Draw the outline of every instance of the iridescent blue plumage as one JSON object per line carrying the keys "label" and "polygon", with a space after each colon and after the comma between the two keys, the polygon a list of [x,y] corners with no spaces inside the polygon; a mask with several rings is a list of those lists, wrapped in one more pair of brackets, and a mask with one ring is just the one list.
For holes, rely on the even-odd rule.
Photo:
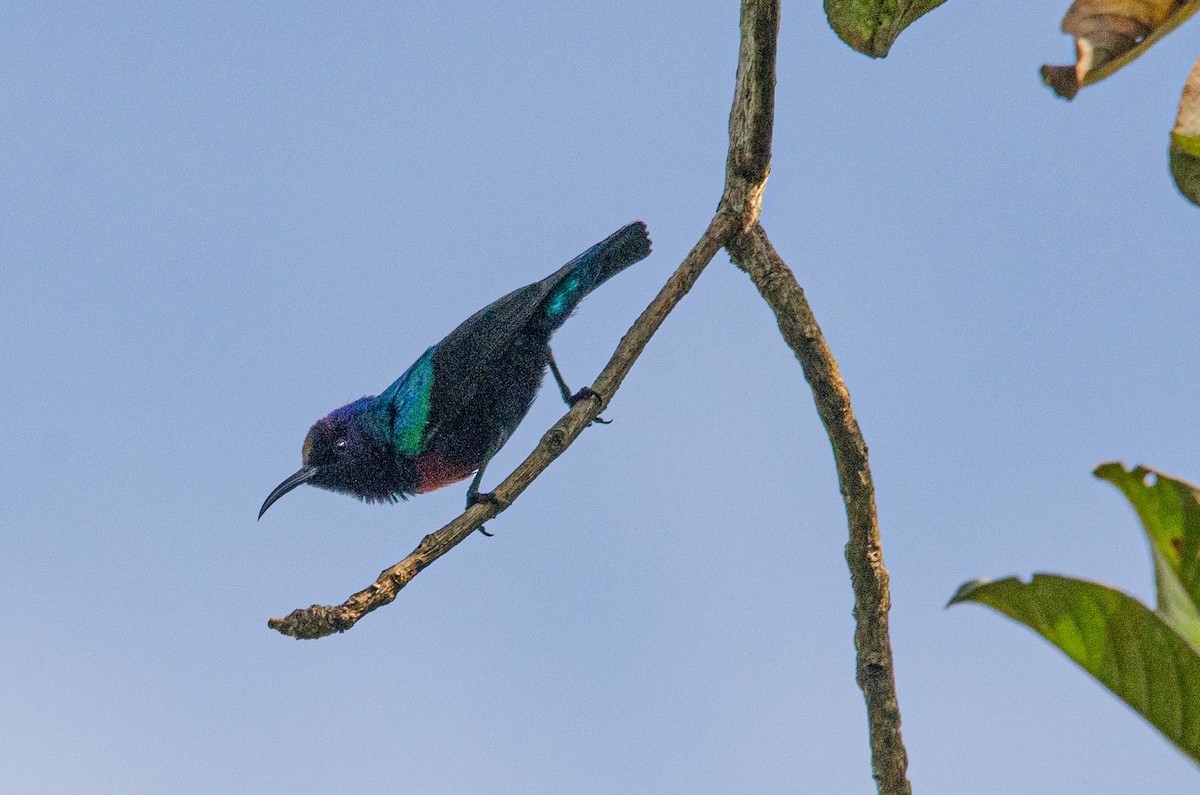
{"label": "iridescent blue plumage", "polygon": [[259,516],[281,495],[304,482],[328,489],[348,493],[368,501],[389,501],[428,491],[477,473],[467,497],[474,498],[485,466],[527,414],[549,364],[568,403],[571,395],[555,368],[548,341],[554,331],[561,326],[587,294],[618,272],[649,255],[650,243],[644,223],[635,222],[612,234],[546,278],[512,292],[474,314],[427,352],[380,396],[360,398],[315,423],[304,442],[303,468],[277,487],[265,502]]}

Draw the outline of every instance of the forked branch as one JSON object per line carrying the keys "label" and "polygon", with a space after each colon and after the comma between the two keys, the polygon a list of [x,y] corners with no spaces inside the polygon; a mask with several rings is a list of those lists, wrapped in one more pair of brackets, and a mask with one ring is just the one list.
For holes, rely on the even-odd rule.
{"label": "forked branch", "polygon": [[802,367],[832,445],[850,530],[846,552],[855,598],[857,680],[867,704],[873,771],[880,794],[907,795],[912,791],[906,776],[907,758],[901,735],[887,617],[890,602],[887,571],[884,566],[866,445],[851,408],[849,395],[836,362],[794,275],[774,249],[757,219],[769,171],[774,109],[775,64],[779,25],[779,0],[741,0],[741,42],[731,119],[726,182],[715,216],[691,252],[629,330],[592,387],[598,398],[579,402],[548,430],[532,453],[495,490],[496,502],[477,504],[426,538],[403,560],[382,572],[374,583],[337,606],[313,606],[269,621],[269,626],[295,638],[317,638],[348,629],[369,612],[394,600],[399,592],[417,574],[503,510],[599,416],[655,332],[722,246],[727,248],[736,264],[748,273],[777,318],[780,330]]}

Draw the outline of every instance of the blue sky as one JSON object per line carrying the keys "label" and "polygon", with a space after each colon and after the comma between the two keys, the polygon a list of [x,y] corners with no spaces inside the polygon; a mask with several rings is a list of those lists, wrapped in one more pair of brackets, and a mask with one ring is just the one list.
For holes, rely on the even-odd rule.
{"label": "blue sky", "polygon": [[[846,532],[831,456],[800,372],[747,278],[720,255],[650,345],[611,404],[612,426],[591,428],[505,515],[422,574],[398,599],[343,636],[299,644],[266,629],[266,618],[315,602],[338,603],[459,511],[465,485],[386,507],[301,488],[254,522],[262,498],[296,466],[307,426],[333,408],[384,388],[432,343],[489,300],[544,275],[633,218],[648,222],[656,253],[593,294],[555,339],[555,355],[572,385],[587,383],[705,226],[720,194],[737,43],[737,2],[687,3],[108,4],[7,3],[0,11],[0,407],[6,462],[0,485],[0,588],[7,641],[0,649],[0,780],[19,792],[325,792],[387,787],[430,792],[870,792],[864,707],[853,680],[851,595],[842,555]],[[1196,54],[1191,24],[1116,77],[1064,104],[1039,85],[1037,66],[1070,59],[1071,41],[1056,32],[1066,3],[1012,11],[954,0],[904,33],[889,59],[872,62],[836,41],[816,2],[784,7],[773,165],[762,221],[807,292],[839,359],[870,448],[893,592],[892,631],[912,781],[919,793],[1170,792],[1195,787],[1196,769],[1135,715],[1040,639],[980,607],[941,608],[964,579],[1047,571],[1090,577],[1152,599],[1151,562],[1130,508],[1089,470],[1113,458],[1197,480],[1198,214],[1171,187],[1165,148],[1182,83]],[[488,472],[492,484],[513,468],[563,410],[550,388]]]}

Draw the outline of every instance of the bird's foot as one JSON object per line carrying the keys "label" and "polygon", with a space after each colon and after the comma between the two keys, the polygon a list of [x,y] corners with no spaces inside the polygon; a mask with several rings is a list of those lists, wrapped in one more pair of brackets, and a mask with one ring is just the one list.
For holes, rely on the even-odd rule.
{"label": "bird's foot", "polygon": [[[466,508],[468,509],[474,505],[488,503],[499,503],[494,492],[475,492],[469,492],[466,499]],[[494,537],[493,533],[487,531],[483,525],[476,529],[482,534],[488,537]]]}
{"label": "bird's foot", "polygon": [[[598,401],[603,402],[602,396],[590,387],[585,386],[573,395],[568,398],[568,402],[572,408],[578,403],[589,398],[596,398]],[[600,417],[596,417],[592,422],[595,424],[611,424],[612,420],[606,420]]]}
{"label": "bird's foot", "polygon": [[602,400],[601,395],[590,387],[585,386],[569,397],[567,401],[572,407],[583,400],[594,397]]}
{"label": "bird's foot", "polygon": [[499,502],[494,492],[468,492],[466,499],[466,508],[469,508],[476,504],[495,503]]}

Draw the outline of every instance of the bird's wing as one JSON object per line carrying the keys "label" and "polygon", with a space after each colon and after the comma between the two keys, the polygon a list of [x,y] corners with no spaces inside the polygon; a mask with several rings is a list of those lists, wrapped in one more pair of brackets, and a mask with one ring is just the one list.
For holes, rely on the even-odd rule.
{"label": "bird's wing", "polygon": [[628,225],[588,249],[542,280],[522,287],[493,302],[463,322],[436,346],[433,356],[434,392],[426,438],[459,413],[475,397],[480,384],[519,337],[542,312],[546,336],[562,324],[584,295],[619,271],[649,255],[650,245],[645,224],[639,221]]}
{"label": "bird's wing", "polygon": [[431,347],[363,411],[362,418],[366,431],[374,438],[391,443],[399,453],[409,456],[420,455],[439,426],[454,418],[475,395],[482,380],[497,355],[503,352],[530,319],[553,284],[545,280],[517,290],[489,305],[463,323],[442,341]]}
{"label": "bird's wing", "polygon": [[557,272],[552,276],[509,293],[468,318],[436,346],[433,358],[434,373],[437,381],[432,411],[432,425],[436,427],[457,416],[462,409],[471,402],[489,371],[532,321],[546,297],[562,274]]}
{"label": "bird's wing", "polygon": [[645,224],[639,221],[627,225],[574,258],[548,277],[514,291],[492,303],[465,321],[436,346],[435,363],[437,370],[474,384],[497,357],[505,351],[540,311],[546,313],[548,332],[560,326],[584,295],[624,268],[646,257],[651,252]]}

